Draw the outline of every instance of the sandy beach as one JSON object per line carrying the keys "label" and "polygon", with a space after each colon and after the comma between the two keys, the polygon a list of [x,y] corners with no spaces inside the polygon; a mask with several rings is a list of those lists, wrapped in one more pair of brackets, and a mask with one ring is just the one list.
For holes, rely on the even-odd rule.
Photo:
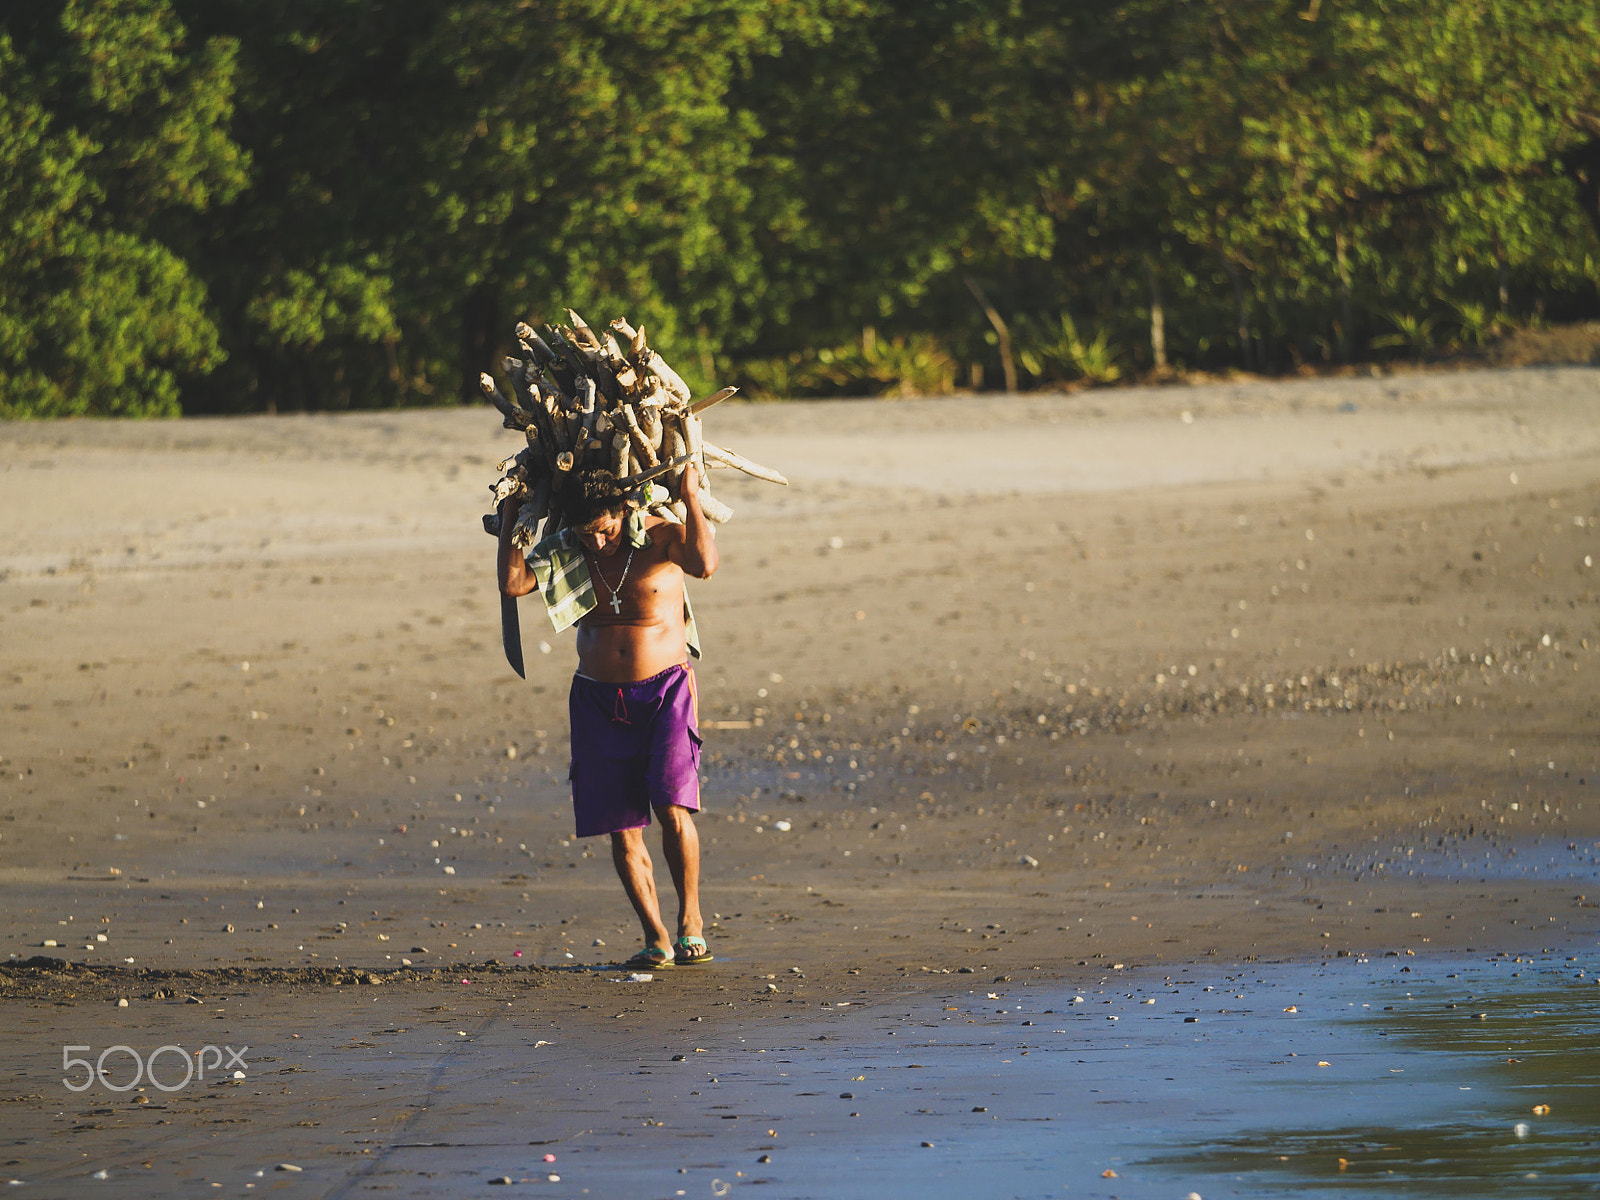
{"label": "sandy beach", "polygon": [[[1310,970],[1347,959],[1454,980],[1458,962],[1527,958],[1592,984],[1600,918],[1600,369],[1557,368],[913,401],[724,405],[707,416],[708,435],[789,475],[789,489],[718,475],[736,517],[719,532],[722,570],[691,590],[703,637],[705,895],[715,964],[623,983],[639,935],[601,843],[573,839],[564,772],[570,645],[524,600],[525,683],[501,656],[486,487],[518,441],[487,409],[197,420],[0,425],[0,925],[5,1173],[36,1195],[75,1195],[101,1169],[119,1194],[474,1194],[500,1176],[551,1195],[718,1195],[794,1162],[772,1195],[871,1195],[882,1175],[832,1176],[770,1148],[808,1137],[816,1155],[898,1130],[917,1154],[919,1098],[852,1121],[769,1095],[760,1132],[683,1108],[762,1049],[866,1044],[863,1022],[991,1021],[1002,996],[1040,1015],[1083,989],[1210,987],[1240,969]],[[174,1091],[63,1090],[63,1046],[195,1047],[249,1044],[248,1069]],[[1079,1176],[1009,1184],[995,1195],[1184,1195],[1082,1163]],[[940,1103],[987,1110],[953,1057],[929,1069]],[[968,1194],[982,1156],[918,1184],[921,1195]],[[1164,999],[1173,1024],[1146,1043],[1153,1084],[1165,1051],[1192,1032]],[[683,1075],[657,1107],[635,1102],[641,1070]],[[577,1137],[605,1175],[560,1174]],[[809,1091],[867,1093],[842,1066]],[[692,1130],[699,1142],[654,1146],[655,1122]]]}

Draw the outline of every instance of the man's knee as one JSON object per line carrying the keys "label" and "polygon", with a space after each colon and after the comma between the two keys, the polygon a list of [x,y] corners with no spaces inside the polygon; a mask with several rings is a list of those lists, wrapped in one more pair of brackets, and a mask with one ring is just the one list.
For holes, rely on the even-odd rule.
{"label": "man's knee", "polygon": [[693,813],[690,809],[677,805],[665,805],[654,808],[657,817],[664,829],[670,829],[676,831],[693,827]]}
{"label": "man's knee", "polygon": [[642,849],[644,845],[643,830],[639,828],[611,832],[609,836],[614,852],[629,853],[635,853]]}

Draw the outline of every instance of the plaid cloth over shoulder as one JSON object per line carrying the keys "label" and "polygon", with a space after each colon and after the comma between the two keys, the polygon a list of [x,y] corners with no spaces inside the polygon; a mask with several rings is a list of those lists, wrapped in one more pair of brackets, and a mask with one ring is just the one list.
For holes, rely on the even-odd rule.
{"label": "plaid cloth over shoulder", "polygon": [[[549,617],[556,632],[568,629],[595,608],[598,602],[587,560],[574,529],[568,527],[542,540],[527,551],[525,557],[536,578]],[[624,532],[630,546],[641,549],[650,543],[642,512],[633,511],[627,518]],[[695,659],[702,657],[698,634],[686,591],[684,606],[687,650]]]}

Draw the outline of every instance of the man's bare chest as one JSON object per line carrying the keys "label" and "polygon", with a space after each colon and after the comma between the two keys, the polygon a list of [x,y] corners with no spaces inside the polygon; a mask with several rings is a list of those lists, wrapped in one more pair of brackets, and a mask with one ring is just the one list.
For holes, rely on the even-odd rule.
{"label": "man's bare chest", "polygon": [[652,616],[680,610],[683,602],[684,580],[681,568],[667,559],[661,548],[650,546],[633,549],[600,560],[590,556],[590,572],[598,602],[590,618],[598,618],[600,623],[637,616]]}

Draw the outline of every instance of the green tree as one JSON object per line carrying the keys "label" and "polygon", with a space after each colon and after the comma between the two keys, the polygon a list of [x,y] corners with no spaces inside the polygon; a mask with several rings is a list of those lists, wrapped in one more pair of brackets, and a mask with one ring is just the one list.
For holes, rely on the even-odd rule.
{"label": "green tree", "polygon": [[1107,215],[1130,245],[1161,236],[1167,256],[1201,288],[1233,295],[1243,356],[1262,308],[1279,335],[1332,314],[1348,325],[1353,308],[1424,307],[1442,297],[1472,293],[1480,299],[1508,272],[1531,270],[1550,288],[1593,287],[1600,216],[1593,190],[1600,95],[1600,13],[1582,0],[1555,0],[1532,7],[1512,0],[1426,0],[1402,5],[1383,0],[1310,1],[1303,9],[1276,3],[1211,0],[1151,0],[1110,10],[1105,18],[1163,31],[1144,68],[1125,78],[1100,80],[1062,117],[1088,145],[1075,188],[1057,207]]}
{"label": "green tree", "polygon": [[173,246],[185,237],[184,220],[234,193],[243,184],[242,155],[220,128],[228,114],[234,46],[222,39],[189,49],[183,28],[165,2],[72,1],[10,7],[0,17],[0,323],[0,416],[173,414],[179,410],[179,376],[209,371],[222,357],[203,288]]}
{"label": "green tree", "polygon": [[770,180],[784,165],[762,157],[762,131],[748,111],[729,105],[730,82],[795,41],[828,36],[828,0],[771,5],[762,0],[620,0],[602,5],[570,0],[383,0],[190,3],[190,20],[242,36],[245,50],[239,136],[255,155],[254,186],[229,215],[205,256],[235,359],[201,401],[211,408],[275,400],[283,405],[434,403],[477,397],[477,373],[493,364],[518,318],[563,319],[558,305],[571,305],[595,320],[625,313],[645,325],[691,376],[730,329],[763,304],[767,285],[753,227],[794,230],[793,205],[777,188],[756,195],[755,178]]}

